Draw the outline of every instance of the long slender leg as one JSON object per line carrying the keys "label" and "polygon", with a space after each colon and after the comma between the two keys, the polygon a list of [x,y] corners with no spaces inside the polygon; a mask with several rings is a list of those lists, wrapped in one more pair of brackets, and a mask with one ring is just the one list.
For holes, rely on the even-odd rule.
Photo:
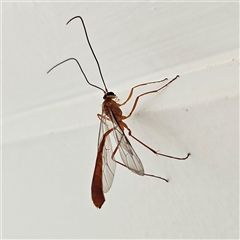
{"label": "long slender leg", "polygon": [[179,77],[179,75],[178,75],[170,81],[168,83],[156,90],[149,91],[139,95],[140,96],[136,96],[138,97],[136,98],[131,111],[130,112],[127,116],[122,116],[122,119],[125,119],[130,117],[134,111],[137,105],[139,98],[143,96],[151,93],[155,93],[159,91],[167,86]]}
{"label": "long slender leg", "polygon": [[[145,174],[142,176],[146,176],[158,178],[164,180],[164,181],[168,182],[168,180],[162,177],[150,174],[143,173]],[[126,165],[120,162],[113,159],[113,161],[114,161],[122,166],[127,168],[128,169],[129,169]]]}
{"label": "long slender leg", "polygon": [[144,143],[134,136],[132,135],[131,131],[128,127],[127,124],[125,127],[127,128],[129,135],[130,136],[140,143],[141,144],[147,148],[155,154],[166,157],[178,160],[186,160],[190,155],[190,153],[187,154],[187,156],[182,158],[176,157],[169,155],[160,153],[156,151]]}
{"label": "long slender leg", "polygon": [[140,84],[133,87],[130,91],[129,95],[125,101],[121,104],[119,105],[121,106],[125,105],[130,99],[132,97],[133,91],[134,89],[138,87],[143,86],[150,84],[158,83],[168,80],[166,77],[165,79],[157,81],[149,82]]}
{"label": "long slender leg", "polygon": [[103,119],[110,121],[110,118],[107,117],[102,115],[103,114],[97,114],[97,116],[99,119],[100,121],[103,117]]}
{"label": "long slender leg", "polygon": [[[119,164],[129,169],[129,167],[128,167],[124,164],[114,159],[114,157],[119,147],[121,141],[119,141],[119,142],[115,148],[113,152],[111,157],[113,161],[114,161]],[[163,180],[167,182],[168,182],[168,180],[162,177],[150,174],[147,174],[145,172],[143,176],[146,176],[158,178]]]}

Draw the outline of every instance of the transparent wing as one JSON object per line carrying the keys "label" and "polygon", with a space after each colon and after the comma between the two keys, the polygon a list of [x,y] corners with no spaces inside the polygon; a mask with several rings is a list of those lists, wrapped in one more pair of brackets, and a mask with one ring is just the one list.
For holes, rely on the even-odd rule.
{"label": "transparent wing", "polygon": [[116,141],[119,152],[122,160],[128,169],[137,174],[143,176],[144,174],[144,168],[142,163],[140,159],[134,150],[130,142],[126,136],[123,131],[120,127],[112,111],[109,109],[111,116],[111,120],[113,125],[114,131],[113,129],[113,134]]}
{"label": "transparent wing", "polygon": [[[103,146],[102,158],[103,162],[102,169],[102,181],[103,191],[104,193],[108,192],[112,185],[114,177],[116,167],[116,163],[117,162],[113,161],[112,156],[113,152],[112,147],[110,136],[107,136],[104,147]],[[103,138],[104,133],[110,129],[107,123],[106,116],[104,116],[102,115],[100,119],[100,126],[98,140],[98,148]]]}

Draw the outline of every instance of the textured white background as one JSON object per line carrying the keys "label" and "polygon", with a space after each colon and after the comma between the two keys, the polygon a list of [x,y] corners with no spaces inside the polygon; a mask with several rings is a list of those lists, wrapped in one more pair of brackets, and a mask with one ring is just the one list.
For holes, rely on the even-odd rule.
{"label": "textured white background", "polygon": [[[2,3],[2,31],[3,147],[2,177],[3,189],[3,238],[137,238],[188,238],[197,239],[201,238],[230,239],[238,237],[238,183],[239,177],[238,154],[238,58],[239,54],[238,29],[239,3],[83,3],[9,3]],[[186,161],[182,162],[156,156],[130,139],[147,172],[169,178],[169,184],[154,178],[140,177],[118,165],[112,189],[106,194],[106,201],[101,210],[95,209],[90,196],[90,185],[96,157],[96,149],[99,122],[95,114],[101,112],[102,92],[88,85],[74,62],[70,62],[57,68],[47,76],[46,72],[55,64],[69,57],[77,57],[92,83],[102,86],[96,65],[87,44],[80,21],[76,20],[65,26],[66,22],[75,15],[80,15],[84,18],[92,45],[100,62],[108,88],[116,93],[121,101],[125,99],[131,87],[139,83],[173,77],[179,73],[181,77],[161,92],[141,99],[133,117],[126,121],[137,137],[155,149],[167,154],[185,156],[188,151],[193,155]],[[131,108],[131,103],[123,109],[126,115]],[[143,86],[135,95],[148,89]],[[160,85],[150,87],[154,89]]]}

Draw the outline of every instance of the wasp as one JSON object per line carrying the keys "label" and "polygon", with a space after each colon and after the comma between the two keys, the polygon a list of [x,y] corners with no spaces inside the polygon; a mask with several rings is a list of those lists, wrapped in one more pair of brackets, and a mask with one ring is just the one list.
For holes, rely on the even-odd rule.
{"label": "wasp", "polygon": [[[131,130],[124,121],[131,116],[136,108],[139,98],[145,95],[158,92],[169,85],[179,77],[179,75],[172,79],[156,90],[148,91],[137,96],[134,102],[132,109],[128,115],[123,115],[121,107],[127,103],[131,98],[135,89],[142,86],[168,81],[167,78],[158,81],[143,83],[132,87],[126,100],[122,103],[118,103],[116,95],[112,92],[108,91],[101,69],[99,62],[94,52],[88,36],[85,24],[81,16],[75,16],[66,23],[68,24],[75,19],[80,19],[84,30],[87,42],[98,67],[99,72],[104,88],[98,86],[91,83],[88,79],[79,62],[76,58],[69,58],[59,63],[50,69],[47,73],[48,73],[60,65],[68,61],[72,61],[76,62],[86,81],[90,85],[102,91],[103,93],[102,113],[97,115],[100,121],[98,139],[97,156],[93,176],[91,190],[92,199],[94,204],[97,208],[101,208],[105,200],[104,193],[108,192],[112,185],[115,173],[116,165],[117,164],[129,169],[134,173],[143,176],[155,177],[168,182],[167,178],[145,173],[142,162],[133,148],[129,140],[125,134],[125,130],[128,131],[128,135],[155,154],[161,156],[178,160],[185,160],[190,156],[189,152],[186,157],[177,157],[161,153],[156,151],[134,136]],[[122,162],[117,161],[115,157],[117,152],[119,152]],[[110,134],[115,139],[116,145],[113,149]]]}

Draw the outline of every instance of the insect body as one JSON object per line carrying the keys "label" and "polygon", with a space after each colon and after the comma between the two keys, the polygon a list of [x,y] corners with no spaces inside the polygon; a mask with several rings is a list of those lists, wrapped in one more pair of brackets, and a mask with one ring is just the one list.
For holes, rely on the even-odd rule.
{"label": "insect body", "polygon": [[[154,154],[178,160],[186,160],[190,154],[189,152],[186,157],[181,158],[157,152],[134,136],[124,120],[130,117],[136,108],[139,98],[150,93],[156,93],[167,86],[178,78],[178,75],[160,88],[140,94],[136,99],[130,112],[127,116],[124,116],[120,107],[126,104],[131,99],[134,89],[143,86],[167,81],[167,79],[152,82],[144,83],[135,86],[131,89],[128,98],[121,104],[116,101],[116,96],[113,92],[109,92],[104,81],[100,66],[89,40],[85,25],[82,17],[76,16],[68,21],[67,24],[74,19],[78,18],[81,20],[85,33],[88,44],[96,61],[103,84],[105,89],[104,89],[89,82],[80,64],[76,58],[70,58],[63,61],[56,65],[48,71],[48,73],[57,66],[71,60],[77,63],[88,84],[103,91],[104,95],[104,101],[102,105],[102,113],[97,115],[100,120],[100,124],[98,140],[98,146],[96,162],[93,176],[91,189],[93,202],[96,207],[101,208],[105,200],[104,194],[110,189],[113,181],[117,163],[137,174],[141,176],[148,176],[158,178],[168,182],[168,180],[162,177],[150,174],[146,174],[142,163],[125,134],[123,130],[128,130],[127,134],[154,153]],[[113,150],[110,137],[110,133],[116,141],[116,146]],[[115,156],[118,151],[123,163],[116,160]]]}

